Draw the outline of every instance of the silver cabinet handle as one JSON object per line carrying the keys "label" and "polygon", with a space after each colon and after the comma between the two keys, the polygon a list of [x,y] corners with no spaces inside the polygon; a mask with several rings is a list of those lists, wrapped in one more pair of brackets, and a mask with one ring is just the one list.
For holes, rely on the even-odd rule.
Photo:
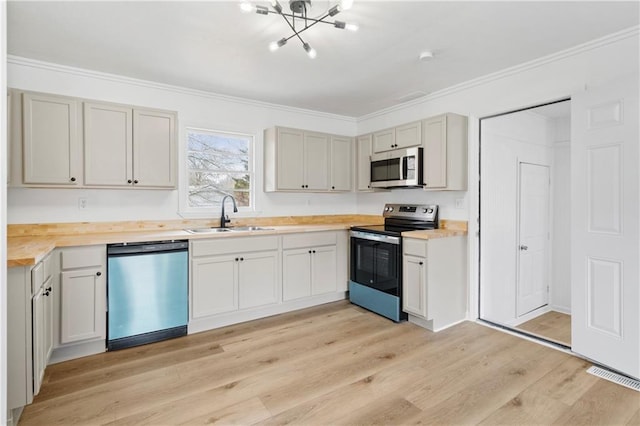
{"label": "silver cabinet handle", "polygon": [[520,245],[520,250],[524,251],[528,250],[528,246],[524,245]]}

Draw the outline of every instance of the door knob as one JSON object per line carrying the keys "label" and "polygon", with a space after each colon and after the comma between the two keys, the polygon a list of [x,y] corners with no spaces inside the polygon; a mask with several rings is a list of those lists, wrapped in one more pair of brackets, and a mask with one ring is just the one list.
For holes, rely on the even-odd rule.
{"label": "door knob", "polygon": [[520,245],[520,250],[524,251],[528,250],[528,246],[524,245]]}

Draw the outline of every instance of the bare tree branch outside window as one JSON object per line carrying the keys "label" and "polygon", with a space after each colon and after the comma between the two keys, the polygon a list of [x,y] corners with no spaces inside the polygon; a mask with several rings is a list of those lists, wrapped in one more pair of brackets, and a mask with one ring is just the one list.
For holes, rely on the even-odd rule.
{"label": "bare tree branch outside window", "polygon": [[230,134],[204,130],[188,129],[187,136],[188,200],[188,206],[197,208],[218,206],[225,194],[230,194],[235,198],[239,207],[251,207],[251,185],[253,174],[251,168],[252,138],[245,135]]}

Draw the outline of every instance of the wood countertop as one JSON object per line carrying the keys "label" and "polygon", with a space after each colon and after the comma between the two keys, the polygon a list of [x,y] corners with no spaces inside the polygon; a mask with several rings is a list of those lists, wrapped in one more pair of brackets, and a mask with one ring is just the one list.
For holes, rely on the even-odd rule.
{"label": "wood countertop", "polygon": [[[8,225],[7,252],[7,267],[34,266],[56,248],[63,247],[97,245],[115,243],[154,241],[178,239],[183,240],[237,238],[260,235],[280,235],[280,234],[345,230],[357,225],[373,225],[383,223],[383,217],[374,215],[337,215],[335,216],[315,216],[234,220],[233,226],[259,226],[273,228],[266,230],[192,234],[184,230],[188,229],[217,226],[213,221],[167,221],[96,223],[13,225]],[[403,236],[428,239],[459,235],[466,235],[466,222],[441,220],[442,229],[429,231],[414,231],[403,233]]]}

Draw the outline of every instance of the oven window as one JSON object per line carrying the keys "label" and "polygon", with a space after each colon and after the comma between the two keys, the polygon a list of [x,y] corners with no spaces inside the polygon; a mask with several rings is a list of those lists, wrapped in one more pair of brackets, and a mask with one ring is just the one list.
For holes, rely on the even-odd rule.
{"label": "oven window", "polygon": [[351,280],[355,282],[384,292],[395,296],[399,296],[399,287],[400,283],[399,264],[400,246],[392,244],[355,238],[351,238],[352,261],[351,264]]}

